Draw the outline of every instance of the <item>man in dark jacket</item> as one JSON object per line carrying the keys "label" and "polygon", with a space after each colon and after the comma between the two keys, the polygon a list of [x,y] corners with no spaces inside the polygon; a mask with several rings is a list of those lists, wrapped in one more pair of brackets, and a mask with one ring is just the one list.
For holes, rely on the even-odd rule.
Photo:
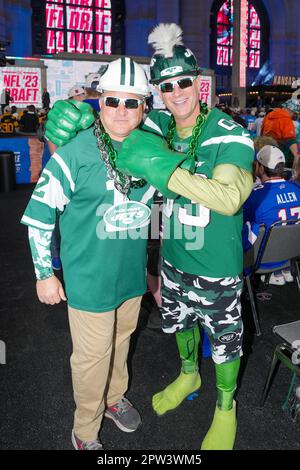
{"label": "man in dark jacket", "polygon": [[42,102],[43,108],[47,111],[49,110],[50,106],[50,95],[46,88],[43,89]]}
{"label": "man in dark jacket", "polygon": [[36,133],[39,126],[39,121],[38,117],[36,113],[35,106],[33,105],[29,105],[28,107],[28,111],[22,115],[22,116],[19,123],[20,129],[21,132],[26,133]]}

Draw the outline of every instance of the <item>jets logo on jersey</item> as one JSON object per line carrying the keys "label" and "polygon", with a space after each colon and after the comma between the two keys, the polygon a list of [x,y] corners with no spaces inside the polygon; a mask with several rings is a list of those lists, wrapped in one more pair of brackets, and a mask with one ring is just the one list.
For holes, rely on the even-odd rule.
{"label": "jets logo on jersey", "polygon": [[126,201],[126,202],[110,207],[105,213],[103,218],[105,223],[106,230],[107,232],[126,231],[132,229],[140,228],[144,227],[148,225],[150,221],[151,212],[149,208],[144,204],[139,202],[133,201]]}

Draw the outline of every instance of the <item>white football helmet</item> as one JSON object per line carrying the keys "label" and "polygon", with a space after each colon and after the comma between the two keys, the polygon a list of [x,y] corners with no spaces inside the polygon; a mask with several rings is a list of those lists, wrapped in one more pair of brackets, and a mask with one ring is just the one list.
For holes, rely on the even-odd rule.
{"label": "white football helmet", "polygon": [[138,64],[128,57],[122,57],[109,64],[106,70],[101,76],[97,91],[101,92],[106,91],[117,91],[133,93],[138,95],[145,96],[149,95],[149,89],[147,77],[145,72],[141,65]]}

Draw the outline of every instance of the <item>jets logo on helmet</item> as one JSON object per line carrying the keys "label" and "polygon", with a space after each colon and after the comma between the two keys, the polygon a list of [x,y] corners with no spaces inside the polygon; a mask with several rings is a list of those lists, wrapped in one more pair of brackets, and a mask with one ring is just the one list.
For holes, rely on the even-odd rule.
{"label": "jets logo on helmet", "polygon": [[182,40],[182,29],[177,25],[173,23],[171,24],[159,24],[148,37],[148,43],[153,45],[155,52],[151,60],[150,67],[151,83],[158,84],[168,78],[184,75],[200,75],[200,70],[195,57],[191,50],[184,46]]}
{"label": "jets logo on helmet", "polygon": [[183,68],[180,66],[173,66],[166,69],[162,70],[161,69],[160,75],[161,73],[161,77],[166,77],[166,78],[170,76],[174,76],[183,72]]}
{"label": "jets logo on helmet", "polygon": [[185,55],[186,57],[190,57],[194,55],[193,54],[191,50],[190,49],[186,49]]}
{"label": "jets logo on helmet", "polygon": [[149,92],[148,82],[146,74],[143,68],[129,57],[122,57],[110,63],[100,79],[97,91],[103,92],[104,91],[116,91],[127,92],[143,96],[147,96]]}

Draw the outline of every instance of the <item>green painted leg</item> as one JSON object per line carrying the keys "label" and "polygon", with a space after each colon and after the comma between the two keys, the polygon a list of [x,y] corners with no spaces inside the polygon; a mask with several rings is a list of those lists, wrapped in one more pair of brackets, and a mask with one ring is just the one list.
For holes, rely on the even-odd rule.
{"label": "green painted leg", "polygon": [[216,376],[218,395],[218,399],[213,420],[211,425],[202,443],[201,450],[233,450],[236,434],[237,425],[236,414],[236,404],[233,398],[236,387],[236,383],[240,364],[240,359],[231,362],[220,364],[216,364]]}
{"label": "green painted leg", "polygon": [[199,389],[201,385],[201,379],[198,370],[198,349],[200,338],[199,329],[197,325],[196,328],[176,333],[176,339],[182,364],[182,368],[179,377],[162,391],[154,395],[152,399],[152,405],[155,412],[160,416],[171,410],[177,408],[187,396]]}

